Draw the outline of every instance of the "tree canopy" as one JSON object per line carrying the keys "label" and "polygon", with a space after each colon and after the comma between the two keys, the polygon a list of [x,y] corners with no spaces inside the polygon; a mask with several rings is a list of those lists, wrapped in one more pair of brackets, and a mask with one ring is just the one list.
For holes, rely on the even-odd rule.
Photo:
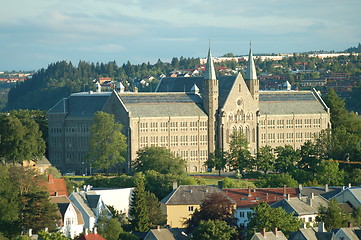
{"label": "tree canopy", "polygon": [[148,170],[154,170],[162,174],[169,174],[178,175],[185,174],[185,160],[179,157],[174,156],[174,155],[168,148],[153,146],[145,147],[137,151],[138,156],[134,163],[134,172],[144,172]]}
{"label": "tree canopy", "polygon": [[94,115],[94,122],[91,126],[91,135],[89,143],[89,149],[86,158],[87,162],[97,169],[101,169],[105,170],[109,168],[114,166],[118,166],[125,161],[125,157],[127,146],[126,142],[126,138],[121,132],[122,128],[121,124],[115,122],[114,115],[102,112],[96,112]]}

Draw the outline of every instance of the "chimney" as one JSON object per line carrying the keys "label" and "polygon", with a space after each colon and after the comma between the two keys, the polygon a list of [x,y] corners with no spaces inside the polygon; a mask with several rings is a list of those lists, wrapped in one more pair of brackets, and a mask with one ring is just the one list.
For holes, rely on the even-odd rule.
{"label": "chimney", "polygon": [[328,184],[325,184],[325,192],[328,192],[329,190],[329,188]]}
{"label": "chimney", "polygon": [[53,176],[54,175],[50,174],[48,176],[48,181],[49,183],[53,183],[54,181],[53,180]]}
{"label": "chimney", "polygon": [[32,235],[32,229],[28,229],[28,236],[31,237]]}
{"label": "chimney", "polygon": [[348,185],[348,188],[351,188],[352,186],[350,182]]}
{"label": "chimney", "polygon": [[286,185],[284,185],[283,188],[283,196],[287,196],[287,192],[286,194],[287,190]]}
{"label": "chimney", "polygon": [[298,184],[300,185],[298,186],[300,193],[302,190],[302,184]]}
{"label": "chimney", "polygon": [[84,231],[84,235],[88,235],[89,233],[88,228],[85,228]]}
{"label": "chimney", "polygon": [[324,222],[319,222],[318,225],[318,232],[326,232],[324,224]]}
{"label": "chimney", "polygon": [[276,226],[274,229],[274,233],[275,237],[278,237],[278,230]]}
{"label": "chimney", "polygon": [[313,198],[307,198],[307,204],[310,206],[312,206],[312,202]]}
{"label": "chimney", "polygon": [[134,92],[137,93],[138,93],[138,88],[136,87],[134,87]]}
{"label": "chimney", "polygon": [[262,234],[265,239],[266,237],[266,228],[263,228],[262,230]]}
{"label": "chimney", "polygon": [[287,194],[287,201],[290,201],[291,195],[289,194]]}
{"label": "chimney", "polygon": [[218,187],[219,189],[223,189],[223,181],[221,180],[219,181],[218,182]]}
{"label": "chimney", "polygon": [[348,222],[348,228],[352,228],[353,226],[352,222]]}
{"label": "chimney", "polygon": [[311,199],[314,199],[314,194],[315,193],[311,192]]}
{"label": "chimney", "polygon": [[174,181],[173,184],[173,190],[176,190],[178,188],[178,184],[177,181]]}
{"label": "chimney", "polygon": [[93,229],[93,233],[96,234],[97,234],[97,227],[94,227]]}
{"label": "chimney", "polygon": [[251,190],[251,186],[248,186],[248,197],[252,197]]}
{"label": "chimney", "polygon": [[160,231],[160,229],[161,229],[159,225],[157,225],[157,230]]}
{"label": "chimney", "polygon": [[54,192],[54,195],[57,196],[58,196],[58,192]]}

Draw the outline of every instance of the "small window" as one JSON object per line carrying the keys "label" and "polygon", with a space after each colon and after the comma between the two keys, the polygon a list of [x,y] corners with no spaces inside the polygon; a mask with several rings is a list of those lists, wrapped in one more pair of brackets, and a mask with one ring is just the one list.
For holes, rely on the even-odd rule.
{"label": "small window", "polygon": [[189,206],[188,209],[188,211],[192,211],[193,212],[194,211],[194,207],[193,206]]}
{"label": "small window", "polygon": [[239,212],[239,216],[240,218],[244,218],[245,216],[245,212],[241,211],[243,212]]}

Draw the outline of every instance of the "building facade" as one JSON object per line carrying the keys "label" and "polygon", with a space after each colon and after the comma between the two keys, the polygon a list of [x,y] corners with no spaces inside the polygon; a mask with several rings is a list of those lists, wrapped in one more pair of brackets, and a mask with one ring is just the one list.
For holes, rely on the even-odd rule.
{"label": "building facade", "polygon": [[251,153],[256,154],[258,148],[267,145],[274,147],[289,144],[296,148],[300,147],[305,141],[314,139],[324,129],[330,127],[330,111],[316,91],[260,91],[251,49],[245,80],[240,73],[234,76],[216,76],[211,52],[209,49],[204,77],[166,77],[161,79],[155,92],[147,93],[125,92],[123,87],[119,85],[119,90],[111,92],[95,92],[74,93],[58,102],[55,106],[48,111],[49,127],[49,160],[63,172],[73,171],[87,174],[90,170],[85,160],[93,115],[97,111],[102,111],[114,114],[116,121],[123,124],[128,143],[128,164],[124,170],[131,170],[131,163],[136,159],[138,150],[146,146],[159,146],[168,148],[176,155],[182,157],[187,161],[187,172],[203,172],[207,170],[204,164],[208,157],[217,148],[228,150],[231,136],[233,132],[244,132],[248,141]]}

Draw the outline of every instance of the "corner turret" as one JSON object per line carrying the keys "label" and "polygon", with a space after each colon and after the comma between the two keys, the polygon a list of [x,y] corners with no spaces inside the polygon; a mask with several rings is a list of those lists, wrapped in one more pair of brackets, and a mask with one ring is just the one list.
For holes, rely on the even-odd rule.
{"label": "corner turret", "polygon": [[246,72],[246,76],[245,80],[251,94],[254,99],[257,100],[259,99],[259,81],[257,78],[256,70],[253,58],[252,49],[253,48],[250,48],[248,62],[248,64]]}

